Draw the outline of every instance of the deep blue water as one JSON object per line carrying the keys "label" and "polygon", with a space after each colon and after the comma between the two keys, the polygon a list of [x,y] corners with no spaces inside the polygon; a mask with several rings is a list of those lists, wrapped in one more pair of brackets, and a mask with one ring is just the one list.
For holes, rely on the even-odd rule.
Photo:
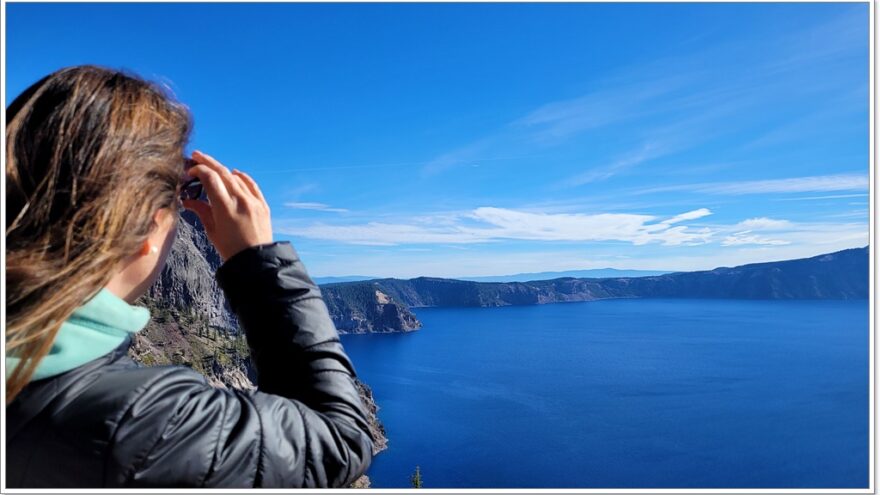
{"label": "deep blue water", "polygon": [[642,487],[855,488],[868,486],[868,406],[869,334],[868,301],[610,300],[593,302],[495,308],[436,308],[415,310],[425,327],[411,334],[345,335],[342,340],[361,378],[372,386],[389,439],[389,449],[377,456],[368,472],[374,487],[409,487],[409,476],[419,464],[425,487],[552,487],[571,488]]}

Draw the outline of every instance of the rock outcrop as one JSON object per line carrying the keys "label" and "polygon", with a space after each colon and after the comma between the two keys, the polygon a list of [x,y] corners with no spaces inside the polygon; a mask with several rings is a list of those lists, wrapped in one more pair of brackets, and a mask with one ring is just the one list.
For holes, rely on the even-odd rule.
{"label": "rock outcrop", "polygon": [[384,333],[416,330],[422,325],[404,302],[382,290],[378,284],[366,282],[328,284],[320,286],[324,300],[327,305],[337,330],[341,333]]}
{"label": "rock outcrop", "polygon": [[210,326],[237,333],[239,326],[236,318],[229,308],[222,291],[216,282],[214,274],[223,261],[208,239],[198,218],[190,211],[185,211],[180,218],[177,236],[160,277],[150,289],[147,295],[149,299],[161,302],[161,306],[166,307],[170,310],[190,311],[204,317]]}

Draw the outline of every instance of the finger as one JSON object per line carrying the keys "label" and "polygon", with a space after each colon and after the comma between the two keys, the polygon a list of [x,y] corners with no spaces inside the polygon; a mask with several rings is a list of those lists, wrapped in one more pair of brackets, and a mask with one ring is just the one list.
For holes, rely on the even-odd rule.
{"label": "finger", "polygon": [[209,166],[217,172],[227,187],[227,189],[231,195],[240,195],[244,193],[244,189],[242,189],[240,184],[234,179],[229,169],[217,160],[211,156],[197,150],[193,152],[193,159],[198,163]]}
{"label": "finger", "polygon": [[256,199],[252,192],[242,178],[233,171],[232,175],[234,182],[237,187],[238,194],[243,198],[248,198],[248,197]]}
{"label": "finger", "polygon": [[199,178],[203,185],[207,194],[208,198],[212,205],[222,204],[230,207],[233,202],[226,184],[221,178],[219,173],[215,170],[204,164],[199,164],[189,169],[188,174]]}
{"label": "finger", "polygon": [[239,170],[233,172],[233,174],[237,174],[244,182],[252,193],[253,194],[262,201],[265,202],[265,199],[260,189],[255,181],[247,174]]}
{"label": "finger", "polygon": [[221,163],[215,158],[200,151],[197,150],[193,152],[192,157],[196,163],[208,165],[215,169],[219,172],[223,172],[230,173],[229,169]]}
{"label": "finger", "polygon": [[230,173],[230,189],[234,192],[235,196],[244,199],[251,195],[247,187],[244,183],[241,178],[233,173]]}
{"label": "finger", "polygon": [[204,202],[197,200],[189,199],[182,201],[183,207],[187,209],[195,212],[207,232],[213,232],[214,228],[214,221],[211,206]]}

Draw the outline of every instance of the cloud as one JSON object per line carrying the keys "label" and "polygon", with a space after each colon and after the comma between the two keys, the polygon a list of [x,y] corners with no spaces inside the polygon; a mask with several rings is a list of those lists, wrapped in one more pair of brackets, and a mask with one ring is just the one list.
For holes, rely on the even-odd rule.
{"label": "cloud", "polygon": [[862,197],[869,196],[869,193],[859,193],[857,194],[844,194],[834,195],[812,196],[806,197],[784,198],[776,198],[776,200],[783,201],[815,200],[838,199],[847,198]]}
{"label": "cloud", "polygon": [[[480,207],[460,216],[453,223],[446,214],[440,222],[427,222],[423,216],[413,223],[391,223],[373,222],[357,225],[330,225],[321,223],[303,226],[279,225],[279,232],[309,238],[336,241],[349,244],[384,245],[438,243],[459,244],[495,242],[502,240],[517,240],[551,242],[569,241],[592,242],[617,241],[640,245],[652,243],[667,245],[690,245],[707,243],[713,233],[707,228],[695,230],[685,226],[671,227],[669,221],[656,223],[653,215],[610,213],[597,214],[539,213],[492,207]],[[699,209],[673,217],[674,223],[704,216],[709,213],[707,209]]]}
{"label": "cloud", "polygon": [[669,147],[653,142],[647,142],[639,149],[633,152],[628,153],[615,160],[609,165],[602,167],[577,175],[566,180],[563,185],[572,187],[598,181],[605,180],[623,171],[662,156],[670,152]]}
{"label": "cloud", "polygon": [[788,241],[776,239],[771,239],[754,235],[747,235],[752,231],[743,231],[724,238],[721,243],[722,246],[758,245],[787,245],[791,243]]}
{"label": "cloud", "polygon": [[284,206],[289,208],[321,211],[332,212],[348,212],[349,210],[342,208],[334,208],[322,203],[314,202],[285,202]]}
{"label": "cloud", "polygon": [[657,105],[646,103],[660,100],[687,85],[689,78],[678,74],[661,77],[645,77],[640,81],[614,85],[573,98],[546,103],[510,123],[509,127],[526,130],[530,139],[539,144],[559,144],[574,135],[613,124],[649,115],[658,111]]}
{"label": "cloud", "polygon": [[677,223],[683,221],[692,220],[704,217],[713,214],[710,210],[706,208],[702,208],[695,210],[681,214],[675,216],[660,223],[667,224],[672,224]]}
{"label": "cloud", "polygon": [[868,218],[870,212],[866,209],[859,209],[857,210],[852,210],[845,212],[830,214],[822,215],[823,218],[854,218],[852,217]]}
{"label": "cloud", "polygon": [[474,142],[455,150],[443,154],[431,160],[422,166],[422,174],[429,176],[457,167],[469,162],[480,161],[481,154],[487,150],[492,142],[492,138],[488,137]]}
{"label": "cloud", "polygon": [[869,187],[869,178],[867,174],[839,174],[837,175],[812,176],[765,180],[687,184],[644,188],[637,190],[641,194],[658,192],[685,191],[697,193],[725,195],[736,195],[782,193],[820,192],[837,191],[866,191]]}
{"label": "cloud", "polygon": [[815,192],[853,190],[864,190],[869,188],[868,174],[841,174],[839,175],[813,176],[792,178],[738,182],[709,184],[700,188],[701,192],[717,194],[731,194],[736,195],[747,194]]}
{"label": "cloud", "polygon": [[765,217],[758,217],[745,220],[735,225],[735,228],[753,230],[779,230],[792,228],[794,225],[787,220],[778,220]]}
{"label": "cloud", "polygon": [[[792,245],[804,246],[811,245],[825,245],[843,241],[852,241],[864,238],[867,243],[868,230],[866,225],[857,223],[795,222],[787,220],[764,217],[755,217],[727,226],[710,226],[717,235],[725,235],[720,244],[725,247],[747,245],[773,246]],[[772,238],[755,232],[772,232]]]}
{"label": "cloud", "polygon": [[283,193],[288,197],[293,198],[297,198],[306,193],[316,191],[320,188],[318,184],[312,182],[308,183],[298,184],[297,186],[288,188]]}

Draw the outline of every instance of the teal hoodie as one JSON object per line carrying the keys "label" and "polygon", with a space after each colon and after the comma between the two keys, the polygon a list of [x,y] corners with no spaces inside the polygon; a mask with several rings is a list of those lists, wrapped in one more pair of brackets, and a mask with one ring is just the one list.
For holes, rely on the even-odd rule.
{"label": "teal hoodie", "polygon": [[[31,380],[37,380],[57,375],[73,369],[108,353],[120,345],[129,336],[144,328],[150,319],[149,310],[145,307],[131,305],[104,287],[82,306],[78,307],[62,325],[49,352],[39,363]],[[20,361],[18,357],[6,356],[6,377],[8,378]]]}

